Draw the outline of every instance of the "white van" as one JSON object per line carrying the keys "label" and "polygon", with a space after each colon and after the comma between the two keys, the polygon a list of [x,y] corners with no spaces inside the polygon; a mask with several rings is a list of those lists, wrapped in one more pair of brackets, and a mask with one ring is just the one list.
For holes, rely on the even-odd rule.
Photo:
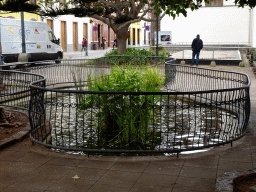
{"label": "white van", "polygon": [[[45,23],[36,21],[26,21],[25,19],[24,23],[25,31],[25,35],[26,55],[28,61],[50,60],[55,59],[59,59],[63,58],[63,51],[60,45],[60,39],[57,40],[49,26]],[[17,62],[19,57],[22,52],[22,39],[21,20],[19,19],[4,18],[0,18],[0,52],[4,57],[4,62]]]}

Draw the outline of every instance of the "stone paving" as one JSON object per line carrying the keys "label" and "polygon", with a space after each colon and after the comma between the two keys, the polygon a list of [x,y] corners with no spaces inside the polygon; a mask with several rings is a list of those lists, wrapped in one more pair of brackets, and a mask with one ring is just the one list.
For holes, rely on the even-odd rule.
{"label": "stone paving", "polygon": [[64,52],[63,57],[63,59],[92,59],[100,57],[103,57],[107,52],[111,52],[112,49],[110,48],[106,48],[108,49],[94,50],[88,50],[88,56],[85,56],[85,52],[83,51],[84,52],[79,51],[75,52]]}
{"label": "stone paving", "polygon": [[[255,128],[256,114],[256,89],[255,78],[252,72],[251,67],[217,66],[216,69],[229,70],[241,72],[248,74],[251,79],[251,87],[250,91],[251,99],[251,115],[247,135],[241,139],[233,143],[233,148],[230,144],[214,148],[206,152],[185,155],[162,157],[153,156],[147,157],[119,157],[70,155],[65,153],[56,153],[37,144],[33,145],[29,138],[0,150],[0,191],[35,192],[84,192],[142,192],[162,192],[215,191],[216,180],[227,172],[252,169],[256,167],[256,142],[255,138],[256,134]],[[211,66],[201,66],[209,68]],[[77,175],[77,179],[72,178]]]}
{"label": "stone paving", "polygon": [[[241,60],[241,56],[239,51],[237,50],[225,50],[227,51],[221,50],[222,51],[218,50],[213,51],[211,50],[203,50],[201,51],[200,52],[200,57],[201,61],[203,59],[223,60]],[[192,59],[192,51],[190,50],[183,50],[185,51],[180,51],[172,54],[172,57],[178,59]]]}

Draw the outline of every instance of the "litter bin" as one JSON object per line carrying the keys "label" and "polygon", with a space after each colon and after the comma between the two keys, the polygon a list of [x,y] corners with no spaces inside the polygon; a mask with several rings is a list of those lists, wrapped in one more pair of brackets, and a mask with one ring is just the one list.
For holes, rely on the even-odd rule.
{"label": "litter bin", "polygon": [[96,50],[96,44],[93,44],[93,50]]}

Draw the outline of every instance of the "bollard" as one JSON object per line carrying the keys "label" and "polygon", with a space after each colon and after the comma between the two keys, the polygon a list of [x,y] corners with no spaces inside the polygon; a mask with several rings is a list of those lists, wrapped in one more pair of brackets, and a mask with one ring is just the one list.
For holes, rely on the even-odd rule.
{"label": "bollard", "polygon": [[181,61],[181,63],[179,64],[184,65],[187,63],[184,61],[185,60]]}
{"label": "bollard", "polygon": [[215,61],[211,61],[210,67],[211,66],[212,67],[216,67],[216,62]]}

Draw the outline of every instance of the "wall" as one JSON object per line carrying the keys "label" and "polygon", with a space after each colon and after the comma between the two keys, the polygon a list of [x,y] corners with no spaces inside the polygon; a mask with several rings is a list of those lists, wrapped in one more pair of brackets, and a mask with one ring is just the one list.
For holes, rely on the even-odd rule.
{"label": "wall", "polygon": [[[40,16],[36,14],[24,12],[24,20],[29,20],[33,19],[39,21],[40,21]],[[18,12],[14,13],[9,13],[1,12],[0,15],[0,17],[14,17],[16,19],[21,19],[21,14],[20,12],[16,13]]]}
{"label": "wall", "polygon": [[[138,23],[133,23],[131,24],[129,29],[130,33],[130,44],[128,40],[127,41],[127,46],[136,46],[143,45],[144,43],[144,39],[143,41],[144,35],[141,34],[144,33],[144,29],[143,31],[142,28],[141,22],[136,22]],[[134,30],[132,29],[135,29],[135,35],[133,34]],[[138,34],[138,29],[140,32],[139,37]],[[134,40],[135,44],[133,42]],[[139,43],[138,41],[139,38]]]}
{"label": "wall", "polygon": [[193,39],[199,33],[204,42],[223,43],[248,43],[249,39],[249,7],[241,8],[234,6],[230,6],[228,7],[202,7],[198,10],[194,11],[193,12],[189,10],[186,18],[181,15],[174,20],[171,17],[167,16],[164,17],[161,22],[161,31],[172,31],[172,39],[173,43],[186,42],[191,43]]}
{"label": "wall", "polygon": [[[77,22],[78,28],[78,51],[81,51],[83,36],[83,24],[86,23],[87,23],[88,28],[87,31],[88,36],[87,34],[88,43],[92,42],[91,41],[91,29],[89,21],[90,19],[87,17],[81,18],[75,17],[72,15],[65,15],[57,17],[53,21],[53,31],[57,39],[60,38],[61,38],[61,21],[65,21],[66,23],[66,42],[67,52],[69,52],[73,51],[73,22]],[[47,22],[47,19],[53,19],[51,18],[44,17],[43,22]],[[90,44],[88,46],[90,49]]]}
{"label": "wall", "polygon": [[[105,40],[105,48],[112,47],[113,43],[115,36],[114,38],[114,33],[112,29],[107,26],[109,25],[107,25],[101,21],[93,19],[91,19],[91,26],[92,30],[91,34],[92,38],[91,45],[91,49],[93,49],[93,44],[95,44],[96,48],[97,49],[101,49],[102,42],[102,38],[106,39]],[[95,27],[97,27],[97,30],[95,31],[92,29]]]}
{"label": "wall", "polygon": [[252,29],[253,27],[252,34],[252,42],[253,42],[252,46],[255,47],[256,47],[256,9],[255,7],[252,11]]}

